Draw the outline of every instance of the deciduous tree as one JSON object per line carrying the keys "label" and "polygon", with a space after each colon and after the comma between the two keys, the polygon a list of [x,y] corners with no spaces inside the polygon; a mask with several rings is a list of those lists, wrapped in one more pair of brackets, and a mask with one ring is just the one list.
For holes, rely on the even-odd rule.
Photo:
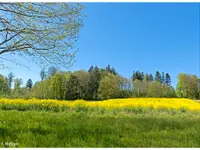
{"label": "deciduous tree", "polygon": [[98,97],[101,99],[106,99],[119,97],[120,91],[119,81],[118,77],[110,73],[108,74],[101,79],[98,90]]}
{"label": "deciduous tree", "polygon": [[[43,66],[46,65],[50,65],[54,64],[56,66],[68,67],[72,62],[76,51],[74,45],[79,35],[79,31],[83,24],[82,17],[83,19],[83,7],[81,4],[73,3],[5,3],[0,3],[0,54],[2,59],[7,60],[13,61],[14,59],[10,57],[18,54],[21,56],[27,57],[34,62]],[[4,58],[4,54],[9,54],[7,55]]]}
{"label": "deciduous tree", "polygon": [[195,99],[193,98],[198,98],[198,78],[194,75],[190,75],[182,73],[178,75],[177,91],[178,96],[181,97],[190,98]]}

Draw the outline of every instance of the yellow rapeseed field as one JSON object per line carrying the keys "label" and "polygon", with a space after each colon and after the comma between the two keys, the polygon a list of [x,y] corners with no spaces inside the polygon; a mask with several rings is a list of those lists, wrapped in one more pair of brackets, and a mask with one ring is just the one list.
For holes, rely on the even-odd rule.
{"label": "yellow rapeseed field", "polygon": [[200,111],[200,103],[196,102],[193,100],[182,98],[135,98],[117,99],[113,99],[101,101],[90,101],[80,100],[70,101],[66,101],[46,99],[42,100],[33,98],[33,99],[26,100],[22,99],[0,99],[0,105],[6,105],[13,106],[17,105],[24,106],[34,106],[47,107],[45,106],[52,107],[72,107],[80,106],[91,107],[114,108],[131,108],[138,107],[147,108],[151,108],[158,109],[156,108],[176,109],[180,109],[185,108],[183,109],[189,110]]}

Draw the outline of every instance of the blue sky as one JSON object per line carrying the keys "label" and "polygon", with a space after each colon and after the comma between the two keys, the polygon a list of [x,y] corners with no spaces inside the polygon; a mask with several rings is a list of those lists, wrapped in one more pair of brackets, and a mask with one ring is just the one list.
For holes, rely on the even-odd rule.
{"label": "blue sky", "polygon": [[[81,30],[80,37],[76,46],[79,48],[75,59],[76,61],[70,70],[87,69],[92,65],[97,65],[100,67],[105,67],[109,64],[115,68],[121,76],[131,77],[133,70],[139,70],[148,73],[155,73],[157,70],[161,72],[168,72],[171,76],[173,86],[175,87],[177,82],[177,75],[182,72],[199,76],[200,55],[199,50],[199,18],[199,3],[83,3],[88,7],[84,10],[87,16],[84,20],[84,26]],[[30,68],[30,71],[25,68],[11,64],[7,64],[12,68],[12,72],[18,77],[23,78],[25,83],[30,77],[34,82],[40,80],[39,73],[41,69],[33,64],[29,64]],[[5,69],[0,71],[7,76],[11,70]]]}

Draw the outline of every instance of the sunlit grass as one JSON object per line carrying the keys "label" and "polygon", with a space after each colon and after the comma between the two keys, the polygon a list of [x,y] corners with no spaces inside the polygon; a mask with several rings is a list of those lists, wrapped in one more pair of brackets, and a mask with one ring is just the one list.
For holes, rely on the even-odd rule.
{"label": "sunlit grass", "polygon": [[12,110],[10,111],[0,110],[0,147],[74,147],[128,147],[200,147],[199,136],[200,138],[200,123],[199,112],[194,112],[190,111],[186,112],[180,112],[172,115],[167,112],[150,111],[141,113],[118,111],[94,111],[90,112],[81,110],[79,111],[73,110],[69,112],[53,112],[49,111],[45,112],[41,111],[22,111]]}

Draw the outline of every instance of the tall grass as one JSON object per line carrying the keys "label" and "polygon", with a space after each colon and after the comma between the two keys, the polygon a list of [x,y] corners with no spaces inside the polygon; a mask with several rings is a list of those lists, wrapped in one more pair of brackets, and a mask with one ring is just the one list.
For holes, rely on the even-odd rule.
{"label": "tall grass", "polygon": [[0,146],[3,147],[200,147],[200,113],[188,111],[187,112],[177,111],[173,113],[169,111],[156,111],[152,109],[147,111],[135,110],[134,111],[130,110],[111,111],[103,109],[84,110],[81,107],[67,112],[55,112],[47,111],[49,112],[33,111],[22,111],[12,110],[10,111],[0,110]]}

